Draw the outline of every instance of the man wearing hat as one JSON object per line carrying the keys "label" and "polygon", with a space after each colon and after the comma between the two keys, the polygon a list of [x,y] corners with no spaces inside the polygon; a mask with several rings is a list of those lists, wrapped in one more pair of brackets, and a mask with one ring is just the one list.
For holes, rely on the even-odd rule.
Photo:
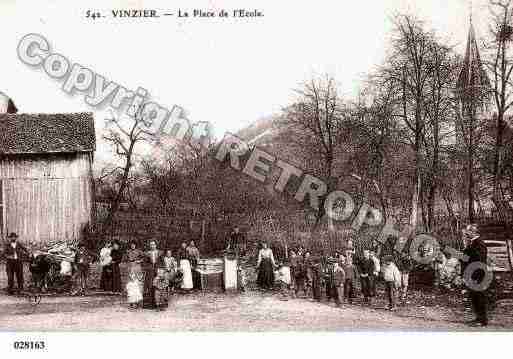
{"label": "man wearing hat", "polygon": [[17,240],[19,236],[13,232],[8,235],[8,242],[5,247],[4,251],[4,255],[6,258],[6,269],[8,280],[8,293],[13,295],[14,291],[14,278],[15,276],[18,286],[18,291],[23,290],[23,264],[22,262],[23,256],[29,256],[29,253],[26,248],[21,245]]}
{"label": "man wearing hat", "polygon": [[487,296],[485,288],[481,289],[472,288],[468,285],[470,280],[478,285],[484,281],[487,273],[482,269],[478,269],[474,271],[471,274],[470,278],[465,278],[465,270],[472,264],[476,265],[478,263],[487,264],[487,250],[486,246],[480,237],[480,233],[476,224],[468,224],[462,231],[464,242],[465,240],[466,247],[463,252],[469,258],[466,262],[462,260],[462,275],[465,281],[476,319],[470,322],[469,324],[475,326],[485,326],[488,324],[487,311]]}

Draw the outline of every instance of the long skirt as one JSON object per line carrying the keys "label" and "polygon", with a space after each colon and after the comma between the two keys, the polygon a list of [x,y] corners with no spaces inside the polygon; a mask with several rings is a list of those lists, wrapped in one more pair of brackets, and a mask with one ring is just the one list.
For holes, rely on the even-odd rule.
{"label": "long skirt", "polygon": [[113,270],[112,265],[109,265],[102,267],[102,271],[100,281],[100,289],[104,291],[112,291],[113,289]]}
{"label": "long skirt", "polygon": [[129,262],[128,269],[128,277],[130,278],[131,275],[135,275],[136,278],[140,281],[142,281],[144,277],[144,275],[142,269],[141,264],[136,262]]}
{"label": "long skirt", "polygon": [[270,258],[263,258],[260,264],[257,279],[257,283],[260,288],[267,289],[272,289],[275,280],[274,275],[274,271],[273,264]]}
{"label": "long skirt", "polygon": [[180,267],[183,274],[182,284],[181,285],[181,289],[192,289],[193,287],[193,283],[191,266],[189,260],[185,259],[181,259],[183,260],[180,260]]}

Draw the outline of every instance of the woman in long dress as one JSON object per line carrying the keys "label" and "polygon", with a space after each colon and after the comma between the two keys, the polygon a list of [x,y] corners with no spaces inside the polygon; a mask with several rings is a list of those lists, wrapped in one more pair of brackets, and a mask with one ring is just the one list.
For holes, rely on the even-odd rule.
{"label": "woman in long dress", "polygon": [[100,289],[104,291],[112,291],[112,263],[111,250],[112,252],[111,241],[106,242],[105,246],[101,249],[100,254],[100,264],[102,268],[101,276],[100,281]]}
{"label": "woman in long dress", "polygon": [[183,242],[179,254],[179,265],[183,276],[182,280],[181,289],[185,290],[189,290],[193,289],[192,271],[190,262],[188,258],[187,243]]}
{"label": "woman in long dress", "polygon": [[142,282],[143,274],[141,265],[144,255],[143,251],[137,248],[136,242],[132,242],[129,248],[126,253],[126,261],[128,264],[128,276],[135,276],[138,281]]}
{"label": "woman in long dress", "polygon": [[155,306],[154,288],[153,286],[154,280],[157,274],[157,270],[161,262],[162,252],[157,249],[157,244],[155,240],[150,240],[150,251],[145,252],[144,256],[143,265],[144,279],[143,296],[143,307],[148,308],[154,308]]}
{"label": "woman in long dress", "polygon": [[257,265],[258,271],[257,283],[260,288],[267,290],[269,290],[273,288],[275,278],[274,277],[274,269],[276,266],[272,250],[268,247],[267,243],[264,242],[259,252]]}

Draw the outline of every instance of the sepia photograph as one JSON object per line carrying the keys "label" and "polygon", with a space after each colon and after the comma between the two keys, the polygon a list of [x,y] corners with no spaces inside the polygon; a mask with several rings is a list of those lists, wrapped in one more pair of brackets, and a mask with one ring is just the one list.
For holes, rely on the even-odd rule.
{"label": "sepia photograph", "polygon": [[377,335],[419,335],[425,346],[426,334],[447,339],[447,334],[500,335],[513,331],[513,0],[252,1],[216,0],[181,1],[123,0],[76,2],[56,0],[5,0],[0,2],[0,27],[4,44],[0,61],[0,332],[9,351],[36,354],[50,349],[49,341],[34,333],[119,333],[127,343],[137,332],[150,340],[173,340],[177,335],[216,334],[229,339],[228,333],[272,333],[270,341],[287,334],[287,345],[296,347],[318,333]]}

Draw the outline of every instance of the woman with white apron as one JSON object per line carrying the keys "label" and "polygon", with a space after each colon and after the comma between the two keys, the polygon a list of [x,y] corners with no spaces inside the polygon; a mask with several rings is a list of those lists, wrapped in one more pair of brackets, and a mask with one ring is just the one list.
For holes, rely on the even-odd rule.
{"label": "woman with white apron", "polygon": [[184,241],[180,250],[180,254],[179,256],[180,260],[179,263],[180,269],[183,275],[181,289],[188,290],[193,289],[192,271],[190,262],[188,258],[187,251],[187,245]]}

